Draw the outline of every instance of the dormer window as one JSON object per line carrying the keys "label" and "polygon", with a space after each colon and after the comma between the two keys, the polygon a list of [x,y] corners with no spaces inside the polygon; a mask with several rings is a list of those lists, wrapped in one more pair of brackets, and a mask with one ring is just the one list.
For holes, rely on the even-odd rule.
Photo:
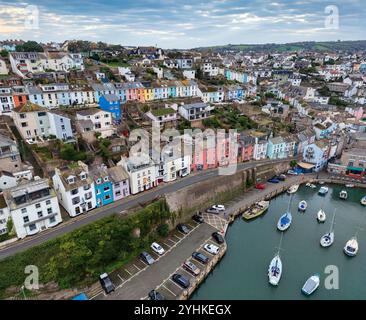
{"label": "dormer window", "polygon": [[98,184],[102,183],[102,179],[100,178],[97,179],[97,184]]}
{"label": "dormer window", "polygon": [[80,175],[79,174],[81,180],[86,180],[87,177],[85,172],[81,172]]}
{"label": "dormer window", "polygon": [[67,182],[70,184],[76,183],[75,182],[75,177],[74,176],[70,176],[67,178]]}
{"label": "dormer window", "polygon": [[109,179],[107,175],[105,178],[104,176],[104,181],[107,182],[109,181]]}

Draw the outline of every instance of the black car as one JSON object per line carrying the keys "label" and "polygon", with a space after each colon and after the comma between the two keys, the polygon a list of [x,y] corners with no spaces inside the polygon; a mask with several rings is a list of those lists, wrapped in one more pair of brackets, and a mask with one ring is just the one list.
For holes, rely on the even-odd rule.
{"label": "black car", "polygon": [[142,252],[140,255],[140,259],[149,265],[153,264],[155,261],[152,256],[148,253],[146,252]]}
{"label": "black car", "polygon": [[199,252],[193,252],[192,257],[198,261],[204,264],[207,264],[209,260],[205,255]]}
{"label": "black car", "polygon": [[204,222],[204,218],[200,215],[198,214],[196,214],[192,216],[192,219],[198,223],[202,223]]}
{"label": "black car", "polygon": [[190,283],[189,279],[186,278],[182,275],[178,274],[174,274],[172,277],[172,280],[176,283],[180,285],[182,287],[186,289],[189,287]]}
{"label": "black car", "polygon": [[107,273],[103,273],[103,274],[99,276],[100,284],[101,282],[102,287],[106,293],[107,294],[115,290],[115,286],[111,280],[108,274]]}
{"label": "black car", "polygon": [[186,234],[187,234],[191,231],[190,230],[185,224],[178,224],[177,226],[177,230],[178,230],[183,233]]}
{"label": "black car", "polygon": [[148,295],[149,299],[152,300],[165,300],[165,298],[162,294],[155,290],[151,290]]}
{"label": "black car", "polygon": [[224,238],[220,233],[216,232],[212,233],[212,236],[215,241],[219,244],[221,244],[225,242]]}

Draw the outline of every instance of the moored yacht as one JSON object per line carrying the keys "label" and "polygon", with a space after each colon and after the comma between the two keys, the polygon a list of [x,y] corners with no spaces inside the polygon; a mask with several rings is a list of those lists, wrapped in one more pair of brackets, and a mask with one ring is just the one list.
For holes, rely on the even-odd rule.
{"label": "moored yacht", "polygon": [[332,220],[331,225],[329,232],[323,235],[320,240],[320,245],[323,247],[328,247],[332,245],[334,241],[334,226],[335,214],[336,210],[335,208]]}
{"label": "moored yacht", "polygon": [[344,248],[344,253],[349,256],[352,257],[357,255],[359,247],[358,248],[358,243],[356,235],[349,240],[347,242]]}
{"label": "moored yacht", "polygon": [[287,191],[287,193],[291,194],[296,193],[299,187],[299,185],[292,185]]}
{"label": "moored yacht", "polygon": [[305,295],[311,295],[318,287],[320,283],[320,278],[319,274],[314,274],[307,280],[301,290]]}
{"label": "moored yacht", "polygon": [[328,193],[329,189],[328,187],[324,186],[323,186],[319,189],[318,194],[321,195],[326,195]]}
{"label": "moored yacht", "polygon": [[341,199],[346,200],[348,198],[348,194],[346,190],[342,190],[341,192],[340,190],[339,197]]}
{"label": "moored yacht", "polygon": [[307,202],[304,200],[303,200],[299,202],[298,209],[300,211],[305,211],[307,208]]}

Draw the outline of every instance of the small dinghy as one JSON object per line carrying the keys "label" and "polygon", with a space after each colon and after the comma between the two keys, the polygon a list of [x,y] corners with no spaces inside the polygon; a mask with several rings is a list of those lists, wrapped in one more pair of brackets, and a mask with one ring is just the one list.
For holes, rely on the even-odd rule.
{"label": "small dinghy", "polygon": [[314,274],[307,280],[301,290],[302,292],[303,293],[308,296],[312,294],[319,286],[320,282],[320,278],[319,274]]}
{"label": "small dinghy", "polygon": [[305,211],[307,208],[307,202],[304,200],[303,200],[299,202],[298,209],[300,211]]}
{"label": "small dinghy", "polygon": [[344,248],[344,253],[349,256],[352,257],[357,255],[359,247],[358,248],[358,244],[357,237],[355,236],[348,241],[347,242]]}
{"label": "small dinghy", "polygon": [[360,201],[361,204],[365,206],[366,206],[366,196],[362,197],[362,199]]}
{"label": "small dinghy", "polygon": [[326,215],[323,209],[320,209],[317,214],[317,219],[319,223],[321,223],[325,222],[326,218]]}
{"label": "small dinghy", "polygon": [[328,247],[332,245],[334,241],[334,226],[335,214],[336,210],[335,208],[332,220],[331,225],[329,232],[322,236],[320,240],[320,245],[323,247]]}
{"label": "small dinghy", "polygon": [[339,194],[339,198],[343,200],[346,200],[348,198],[348,194],[346,190],[342,190]]}
{"label": "small dinghy", "polygon": [[346,184],[345,186],[348,188],[353,188],[356,186],[353,184]]}

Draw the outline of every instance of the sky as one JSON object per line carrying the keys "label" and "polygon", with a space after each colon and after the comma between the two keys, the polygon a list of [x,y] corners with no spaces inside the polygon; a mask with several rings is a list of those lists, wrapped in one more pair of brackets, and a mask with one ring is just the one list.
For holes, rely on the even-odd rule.
{"label": "sky", "polygon": [[182,49],[214,45],[237,44],[285,43],[303,41],[366,40],[366,0],[255,0],[215,0],[211,1],[197,0],[78,0],[52,0],[6,1],[0,0],[0,40],[11,39],[35,40],[44,42],[80,39],[126,45],[156,45],[163,48],[177,48]]}

